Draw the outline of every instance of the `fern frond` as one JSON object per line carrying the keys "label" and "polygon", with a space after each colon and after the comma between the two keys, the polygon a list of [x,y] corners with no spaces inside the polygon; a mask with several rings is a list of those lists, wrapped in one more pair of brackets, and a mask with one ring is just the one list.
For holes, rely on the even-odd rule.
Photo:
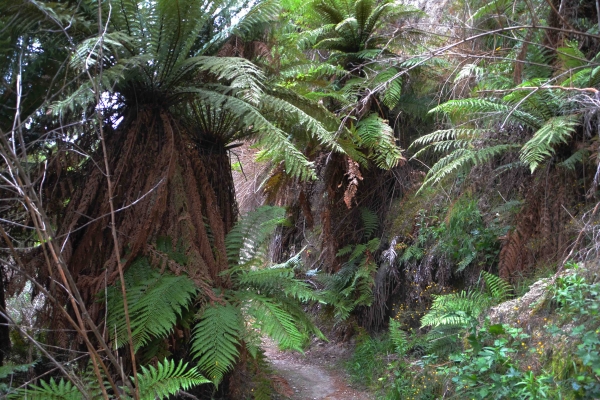
{"label": "fern frond", "polygon": [[456,149],[451,153],[441,159],[430,169],[422,186],[419,190],[419,192],[424,188],[438,183],[451,174],[461,171],[466,171],[472,167],[486,162],[498,155],[508,151],[519,147],[518,145],[510,144],[499,144],[497,145],[488,147],[478,150],[460,148]]}
{"label": "fern frond", "polygon": [[422,259],[424,255],[424,249],[423,249],[418,246],[408,246],[404,251],[400,260],[401,263],[405,263],[411,261],[418,261]]}
{"label": "fern frond", "polygon": [[385,84],[384,91],[382,97],[382,101],[385,106],[393,110],[398,104],[402,95],[402,77],[395,77],[399,71],[394,68],[389,68],[376,75],[371,86],[376,87],[382,84]]}
{"label": "fern frond", "polygon": [[459,293],[435,296],[429,312],[421,319],[421,327],[457,326],[464,327],[475,320],[484,309],[490,305],[490,298],[479,292],[469,292],[463,291]]}
{"label": "fern frond", "polygon": [[480,67],[476,64],[465,64],[461,70],[457,74],[454,80],[455,83],[460,82],[461,80],[473,78],[473,76],[477,80],[481,79],[485,73],[485,69]]}
{"label": "fern frond", "polygon": [[264,95],[262,101],[262,108],[265,113],[274,115],[280,117],[282,121],[289,120],[285,123],[295,123],[300,125],[310,135],[317,139],[321,145],[334,151],[340,153],[345,153],[336,141],[332,132],[330,132],[323,127],[322,123],[306,112],[302,109],[288,102],[283,101],[279,98],[268,95]]}
{"label": "fern frond", "polygon": [[[185,275],[176,276],[168,273],[161,274],[150,266],[147,259],[139,258],[129,267],[124,276],[127,293],[132,334],[132,340],[136,351],[155,338],[164,337],[172,330],[183,309],[188,306],[197,290],[194,283]],[[127,344],[127,332],[123,307],[123,301],[120,290],[120,286],[113,285],[108,290],[107,297],[108,310],[107,327],[115,348],[119,348]]]}
{"label": "fern frond", "polygon": [[315,46],[317,42],[335,30],[336,24],[331,23],[327,23],[319,27],[314,29],[301,32],[298,41],[298,48],[302,50],[307,50]]}
{"label": "fern frond", "polygon": [[348,245],[338,250],[337,254],[336,252],[336,257],[343,257],[347,255],[352,253],[354,246],[352,245]]}
{"label": "fern frond", "polygon": [[338,8],[335,3],[324,0],[315,0],[311,5],[312,7],[326,23],[336,25],[345,19],[343,11]]}
{"label": "fern frond", "polygon": [[209,379],[218,386],[226,372],[232,368],[239,354],[240,339],[243,328],[242,317],[238,308],[228,303],[224,305],[215,304],[205,307],[200,314],[200,319],[192,333],[191,346],[192,355],[197,362],[200,370],[205,372]]}
{"label": "fern frond", "polygon": [[541,128],[535,132],[534,136],[527,142],[523,146],[521,150],[520,157],[521,161],[527,164],[533,173],[544,159],[554,153],[554,146],[559,143],[566,143],[574,132],[578,125],[577,119],[573,116],[563,116],[552,118],[545,122]]}
{"label": "fern frond", "polygon": [[244,268],[235,269],[232,273],[232,277],[235,282],[237,287],[245,288],[270,296],[280,299],[285,297],[304,302],[307,301],[317,301],[318,297],[308,284],[300,280],[295,277],[294,269],[301,265],[301,251],[297,255],[291,258],[284,263],[265,268],[250,269]]}
{"label": "fern frond", "polygon": [[287,67],[281,70],[280,73],[281,78],[286,79],[292,79],[300,81],[306,80],[307,81],[313,81],[317,79],[334,77],[344,77],[348,72],[340,66],[326,63],[319,64],[305,63],[306,64],[295,65]]}
{"label": "fern frond", "polygon": [[409,349],[408,344],[407,333],[401,329],[401,324],[397,321],[390,317],[389,324],[389,330],[390,338],[395,347],[396,353],[400,357],[404,356]]}
{"label": "fern frond", "polygon": [[568,170],[574,171],[577,165],[583,163],[584,159],[588,156],[589,152],[587,149],[583,148],[578,150],[570,156],[565,160],[558,164],[557,165]]}
{"label": "fern frond", "polygon": [[378,216],[375,212],[365,207],[361,207],[360,211],[361,215],[361,219],[364,227],[363,237],[366,239],[370,239],[373,234],[375,233],[379,226]]}
{"label": "fern frond", "polygon": [[36,364],[36,362],[32,363],[25,364],[9,365],[11,364],[0,366],[0,380],[2,380],[6,378],[10,375],[21,372],[26,372]]}
{"label": "fern frond", "polygon": [[246,302],[247,306],[245,310],[249,315],[253,317],[254,323],[259,330],[270,337],[280,345],[283,349],[294,349],[300,351],[305,343],[307,336],[301,332],[296,325],[295,318],[273,299],[253,292],[245,292],[245,296],[242,299]]}
{"label": "fern frond", "polygon": [[262,71],[250,61],[236,57],[220,57],[199,56],[186,59],[176,65],[165,84],[175,87],[185,82],[192,72],[207,72],[214,75],[217,80],[228,82],[228,87],[233,90],[239,92],[238,97],[255,106],[259,104],[261,96],[263,92],[263,83],[266,79]]}
{"label": "fern frond", "polygon": [[436,354],[439,356],[449,355],[457,351],[462,348],[461,337],[465,331],[464,327],[460,325],[445,326],[445,325],[432,328],[426,335],[426,341],[424,346],[428,354]]}
{"label": "fern frond", "polygon": [[237,24],[233,25],[231,29],[232,33],[242,36],[246,35],[252,31],[256,26],[267,23],[272,23],[278,19],[282,10],[281,5],[279,0],[265,0],[254,4],[250,9],[240,20]]}
{"label": "fern frond", "polygon": [[445,114],[453,121],[461,120],[467,117],[476,116],[480,119],[486,119],[488,123],[496,121],[511,114],[509,121],[525,124],[527,126],[535,129],[542,125],[543,120],[535,116],[520,110],[516,110],[511,106],[503,103],[490,101],[489,100],[468,98],[468,99],[451,100],[432,109],[429,113],[436,113],[440,112]]}
{"label": "fern frond", "polygon": [[471,17],[474,20],[480,19],[484,17],[488,17],[490,14],[497,15],[503,13],[510,8],[513,4],[512,0],[495,0],[486,3],[481,7],[475,11]]}
{"label": "fern frond", "polygon": [[400,150],[396,145],[393,130],[388,123],[380,118],[375,114],[371,114],[359,121],[356,126],[356,131],[360,139],[361,145],[371,150],[371,157],[379,168],[384,169],[390,169],[396,166],[403,158]]}
{"label": "fern frond", "polygon": [[39,386],[35,385],[31,385],[24,389],[19,390],[16,394],[12,394],[7,397],[10,399],[52,400],[81,400],[85,398],[83,394],[71,382],[64,379],[61,379],[57,381],[53,378],[51,378],[47,381],[43,380],[39,382]]}
{"label": "fern frond", "polygon": [[499,303],[505,301],[511,297],[514,293],[512,285],[508,282],[501,278],[486,271],[482,271],[481,274],[485,282],[488,291],[496,303]]}
{"label": "fern frond", "polygon": [[230,265],[245,265],[249,263],[264,263],[265,261],[267,240],[269,239],[275,228],[285,222],[285,209],[280,207],[268,206],[262,206],[255,210],[248,213],[241,218],[227,235],[225,241],[227,255]]}
{"label": "fern frond", "polygon": [[473,251],[469,253],[468,252],[467,256],[462,259],[457,265],[456,272],[459,273],[463,271],[467,266],[471,264],[471,262],[475,259],[477,255],[477,251]]}
{"label": "fern frond", "polygon": [[151,365],[147,368],[143,366],[138,374],[140,397],[143,400],[166,399],[184,389],[184,391],[196,386],[212,382],[205,378],[194,368],[188,369],[188,364],[180,360],[177,364],[172,360],[165,359],[163,362],[159,362],[156,368]]}

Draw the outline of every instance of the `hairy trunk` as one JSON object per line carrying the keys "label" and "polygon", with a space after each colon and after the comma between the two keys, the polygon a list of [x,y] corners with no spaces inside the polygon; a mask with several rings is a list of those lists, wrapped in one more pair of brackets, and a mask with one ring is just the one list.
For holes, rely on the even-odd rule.
{"label": "hairy trunk", "polygon": [[[176,250],[186,255],[187,263],[183,265],[168,264],[170,268],[177,268],[176,273],[185,272],[200,286],[220,287],[228,285],[219,274],[227,267],[224,238],[237,216],[228,157],[224,148],[209,152],[199,149],[195,137],[202,133],[193,132],[164,110],[147,108],[129,116],[116,131],[106,133],[109,162],[112,167],[118,238],[126,268],[136,257],[147,255],[158,264],[161,257],[155,245],[159,238],[168,238]],[[92,317],[99,322],[103,316],[104,304],[97,302],[97,295],[118,278],[116,258],[109,223],[109,207],[107,195],[106,179],[98,165],[101,154],[94,154],[88,161],[83,173],[71,183],[77,188],[70,200],[59,225],[58,236],[71,272],[77,279],[77,284]],[[61,326],[60,318],[53,318],[52,325],[57,328]],[[65,346],[67,337],[55,339]]]}

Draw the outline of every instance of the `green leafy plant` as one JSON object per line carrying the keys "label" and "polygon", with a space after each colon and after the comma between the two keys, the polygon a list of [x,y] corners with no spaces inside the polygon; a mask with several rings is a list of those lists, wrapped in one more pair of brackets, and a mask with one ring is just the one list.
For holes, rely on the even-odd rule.
{"label": "green leafy plant", "polygon": [[[170,333],[183,311],[195,297],[197,289],[194,283],[185,274],[177,276],[167,272],[161,273],[150,265],[147,258],[141,257],[132,263],[124,275],[130,314],[133,343],[136,351],[149,343],[155,338],[164,338]],[[127,345],[127,332],[123,307],[123,300],[119,286],[113,285],[107,291],[108,318],[106,324],[115,348],[119,348]]]}
{"label": "green leafy plant", "polygon": [[[184,311],[200,296],[207,295],[210,301],[206,303],[196,312],[197,320],[191,331],[191,354],[199,370],[206,374],[215,385],[219,385],[225,374],[232,370],[243,348],[250,348],[252,357],[257,357],[258,348],[252,331],[256,329],[272,338],[284,348],[300,350],[312,334],[325,338],[307,316],[302,306],[303,302],[317,301],[317,295],[308,285],[295,277],[295,269],[301,265],[300,253],[282,264],[269,265],[267,251],[271,234],[277,226],[285,221],[285,210],[278,207],[264,206],[242,218],[227,235],[225,246],[230,267],[222,275],[229,283],[229,289],[213,289],[209,294],[198,291],[196,285],[184,274],[178,276],[152,268],[146,258],[138,258],[124,274],[130,308],[131,324],[135,349],[139,351],[156,344],[156,340],[166,337],[180,320]],[[112,332],[112,339],[118,349],[126,344],[123,307],[119,287],[113,286],[108,289],[107,296],[109,314],[107,325]],[[165,238],[156,243],[162,262],[179,266],[185,265],[188,261],[178,248],[173,249],[170,240]],[[184,366],[169,367],[165,364],[160,370],[143,370],[152,379],[171,379],[174,383],[187,384],[185,378],[194,376],[182,374]]]}
{"label": "green leafy plant", "polygon": [[486,291],[473,290],[443,295],[435,295],[430,310],[421,320],[421,327],[429,327],[433,328],[428,332],[429,341],[428,350],[432,353],[448,354],[460,347],[460,340],[466,329],[472,329],[478,325],[478,319],[481,313],[491,306],[507,299],[512,294],[512,286],[500,278],[487,272],[481,274],[486,284]]}
{"label": "green leafy plant", "polygon": [[598,336],[600,329],[600,283],[589,283],[581,270],[577,267],[565,275],[558,278],[555,284],[551,289],[553,299],[558,305],[560,311],[564,318],[575,326],[569,330],[554,328],[552,332],[556,335],[570,336],[574,343],[572,354],[574,368],[566,379],[577,398],[593,399],[600,396],[600,384],[598,380],[600,376],[600,340]]}
{"label": "green leafy plant", "polygon": [[300,265],[300,253],[282,264],[270,265],[267,259],[268,240],[275,227],[284,221],[285,210],[278,207],[264,206],[242,218],[226,237],[227,253],[231,268],[222,274],[231,282],[231,288],[222,291],[220,300],[207,305],[197,313],[198,321],[192,335],[192,351],[200,369],[208,375],[217,386],[225,373],[231,369],[237,360],[240,348],[247,346],[256,354],[256,343],[252,343],[253,339],[252,329],[256,329],[272,338],[283,348],[302,350],[310,335],[314,334],[324,339],[323,335],[308,318],[302,306],[303,302],[317,300],[317,296],[306,283],[296,278],[294,270]]}
{"label": "green leafy plant", "polygon": [[[141,370],[138,374],[140,400],[166,399],[182,390],[187,390],[192,387],[211,382],[199,374],[196,368],[189,368],[187,363],[170,361],[166,359],[158,363],[157,367],[151,366],[146,367],[142,366]],[[24,398],[38,400],[46,399],[53,400],[79,400],[91,398],[99,398],[99,388],[94,388],[92,383],[88,388],[90,393],[81,393],[77,387],[67,380],[50,378],[46,381],[40,381],[39,385],[31,385],[13,395],[9,395],[8,399],[20,399]],[[124,392],[119,395],[125,399],[135,398],[128,392],[129,388],[119,388]]]}
{"label": "green leafy plant", "polygon": [[9,382],[13,381],[12,377],[18,374],[26,372],[36,364],[32,363],[30,364],[4,365],[0,367],[0,394],[6,395],[12,393],[13,389],[10,385],[6,383],[7,378],[10,376]]}
{"label": "green leafy plant", "polygon": [[374,274],[377,268],[377,264],[373,256],[380,246],[380,238],[371,238],[378,226],[377,215],[368,209],[361,209],[361,215],[364,227],[363,237],[366,242],[354,245],[349,245],[339,250],[335,257],[347,258],[339,271],[334,274],[318,274],[318,279],[326,286],[321,298],[328,304],[332,304],[336,317],[341,320],[347,319],[356,307],[370,305],[373,300],[372,290],[374,283]]}
{"label": "green leafy plant", "polygon": [[221,305],[216,304],[202,309],[200,320],[196,325],[193,332],[191,351],[198,363],[199,368],[218,386],[224,374],[231,369],[237,360],[243,326],[243,322],[240,310],[230,304]]}

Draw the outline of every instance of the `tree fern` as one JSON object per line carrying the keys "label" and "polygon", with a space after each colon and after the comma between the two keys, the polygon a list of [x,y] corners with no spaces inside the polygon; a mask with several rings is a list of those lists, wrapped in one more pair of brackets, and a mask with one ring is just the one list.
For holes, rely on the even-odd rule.
{"label": "tree fern", "polygon": [[[161,274],[150,266],[146,258],[138,258],[125,273],[125,284],[127,292],[132,333],[135,350],[139,349],[156,337],[163,337],[170,333],[183,309],[189,305],[197,290],[193,282],[185,275],[176,276],[169,273]],[[107,297],[108,309],[107,328],[115,347],[119,348],[127,344],[127,333],[120,286],[111,286],[108,290]]]}
{"label": "tree fern", "polygon": [[193,330],[191,348],[194,359],[198,362],[198,368],[207,375],[216,386],[220,383],[225,373],[231,370],[238,357],[241,334],[243,327],[240,309],[228,303],[222,304],[207,305],[199,314],[199,321]]}

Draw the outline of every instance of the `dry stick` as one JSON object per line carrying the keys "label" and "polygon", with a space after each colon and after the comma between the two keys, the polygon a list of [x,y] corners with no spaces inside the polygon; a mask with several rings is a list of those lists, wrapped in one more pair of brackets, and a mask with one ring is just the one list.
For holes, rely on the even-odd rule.
{"label": "dry stick", "polygon": [[[41,219],[41,207],[36,207],[31,201],[30,197],[26,192],[33,190],[33,186],[25,169],[21,168],[17,168],[16,173],[13,177],[18,192],[21,192],[24,199],[26,208],[30,214],[36,230],[40,236],[40,238],[44,237],[46,243],[50,240],[49,247],[52,255],[56,264],[60,265],[59,258],[54,247],[52,234],[47,235],[49,225],[44,222],[48,219]],[[20,166],[19,158],[16,147],[15,133],[18,132],[18,139],[24,155],[26,155],[25,143],[20,126],[17,131],[14,126],[11,132],[12,140],[12,147],[5,138],[3,132],[0,131],[1,140],[2,144],[8,152],[6,160],[11,176],[15,166]],[[82,331],[85,331],[85,324],[81,316],[74,297],[72,295],[69,283],[64,273],[64,268],[58,268],[60,274],[66,289],[70,296],[71,303]],[[21,95],[20,88],[20,82],[18,82],[17,95],[17,108],[15,118],[15,122],[20,120],[20,107],[19,107]],[[94,361],[93,366],[98,380],[102,383],[102,379],[98,367]],[[100,385],[105,399],[108,400],[109,398],[104,385]],[[45,249],[46,244],[42,244],[46,261],[48,258]],[[9,158],[13,158],[12,163],[15,165],[10,165]],[[42,205],[38,198],[35,204]],[[84,309],[83,302],[79,301],[80,306]],[[93,347],[87,349],[93,354]],[[24,181],[28,185],[23,185]],[[76,287],[73,282],[72,287]],[[36,191],[33,191],[34,196]]]}
{"label": "dry stick", "polygon": [[[110,210],[111,225],[111,229],[114,245],[114,254],[116,258],[119,275],[121,283],[121,288],[123,299],[123,306],[128,338],[134,383],[133,395],[135,400],[139,400],[140,396],[134,345],[127,299],[126,289],[123,270],[123,266],[120,255],[120,248],[116,228],[116,220],[114,203],[113,198],[113,183],[111,177],[111,173],[103,128],[103,122],[100,104],[100,89],[98,84],[99,79],[102,75],[103,41],[105,29],[102,25],[102,7],[98,7],[98,26],[100,37],[97,44],[99,48],[97,68],[98,68],[98,74],[95,80],[91,79],[94,86],[97,108],[96,114],[98,126],[98,133],[102,147],[107,184],[108,198]],[[112,9],[109,3],[109,14],[107,20],[107,25],[110,19],[110,13]]]}
{"label": "dry stick", "polygon": [[[96,350],[88,339],[87,335],[72,318],[62,304],[38,282],[30,275],[26,272],[26,268],[21,262],[20,258],[8,236],[2,226],[0,224],[0,233],[9,247],[15,261],[19,264],[20,270],[7,264],[6,265],[15,269],[17,273],[24,275],[27,279],[37,286],[40,291],[52,302],[56,304],[58,309],[63,313],[67,320],[82,338],[85,341],[89,351],[98,359],[100,359],[100,357]],[[119,398],[117,388],[105,364],[102,361],[100,364],[106,375],[109,383]]]}
{"label": "dry stick", "polygon": [[[74,280],[59,250],[54,248],[54,241],[55,233],[50,225],[44,222],[49,220],[42,208],[39,209],[33,206],[40,203],[35,192],[27,194],[22,188],[30,189],[34,188],[15,154],[4,154],[6,161],[10,159],[14,166],[8,166],[17,172],[17,185],[20,190],[25,202],[26,207],[32,216],[35,227],[43,241],[42,248],[47,259],[46,246],[48,246],[63,280],[65,289],[71,301],[78,320],[83,316],[90,329],[117,370],[120,364],[116,359],[92,320],[83,304],[85,304]],[[9,149],[6,139],[2,131],[0,129],[0,149],[4,148]],[[124,379],[125,384],[133,391],[129,379]],[[85,333],[85,325],[81,322],[82,330]],[[80,315],[78,305],[82,305]],[[93,346],[90,351],[93,355]],[[43,230],[40,225],[44,226]]]}
{"label": "dry stick", "polygon": [[77,388],[84,397],[86,399],[91,399],[81,382],[77,379],[69,374],[64,367],[45,350],[39,343],[17,324],[15,322],[8,314],[4,312],[6,310],[0,310],[0,315],[11,322],[20,332],[21,334],[25,336],[49,359],[58,367],[61,371]]}
{"label": "dry stick", "polygon": [[[564,259],[556,273],[553,278],[553,282],[559,274],[563,270],[564,266],[569,259],[570,259],[574,252],[576,248],[582,239],[585,234],[585,227],[580,230],[580,231],[575,241],[572,246],[570,251],[566,258]],[[592,212],[590,219],[595,217],[595,216],[600,209],[600,202],[598,203],[597,203]]]}
{"label": "dry stick", "polygon": [[[106,389],[102,383],[103,379],[97,364],[96,363],[96,358],[108,376],[108,371],[106,367],[99,357],[91,343],[86,340],[86,346],[92,360],[93,369],[97,379],[100,384],[100,388],[103,396],[106,400],[110,399],[106,390]],[[19,107],[21,95],[20,82],[17,91],[17,108],[15,120],[19,122],[18,133],[19,144],[20,144],[23,155],[23,159],[27,160],[27,151],[20,122],[20,114]],[[33,219],[36,230],[40,231],[40,226],[47,226],[43,221],[36,221],[35,209],[28,207]],[[85,324],[78,311],[74,303],[72,304],[77,315],[77,318],[81,326],[80,327],[82,335],[85,336]],[[66,280],[64,276],[63,271],[59,269],[64,283],[66,284]],[[18,156],[15,149],[13,147],[14,158],[18,160]],[[41,247],[44,248],[44,255],[47,262],[49,261],[44,246]],[[42,205],[40,197],[39,208],[41,209]],[[29,180],[29,175],[21,171],[26,176]],[[13,136],[16,130],[13,127]],[[34,190],[31,186],[27,189]],[[113,382],[112,387],[116,389]],[[50,247],[54,247],[52,243]],[[47,266],[51,266],[49,262]],[[54,254],[54,249],[51,250]],[[84,308],[83,304],[80,305]],[[21,67],[19,63],[19,68]]]}
{"label": "dry stick", "polygon": [[596,0],[596,8],[597,12],[598,26],[599,32],[600,30],[600,0]]}
{"label": "dry stick", "polygon": [[[361,100],[361,102],[366,103],[370,97],[384,89],[388,83],[406,74],[410,71],[424,64],[428,61],[442,54],[451,49],[486,36],[523,29],[535,29],[553,31],[564,32],[583,35],[589,37],[600,39],[600,35],[591,34],[577,31],[572,29],[570,30],[559,28],[543,26],[527,25],[515,26],[505,27],[490,31],[485,31],[457,41],[448,45],[433,50],[427,55],[410,67],[396,73],[391,78],[375,87],[370,94]],[[340,129],[343,127],[340,124]]]}
{"label": "dry stick", "polygon": [[[38,209],[41,210],[42,203],[39,198],[36,203],[40,207],[35,207],[30,203],[20,179],[18,175],[22,175],[26,182],[28,182],[27,190],[34,190],[27,172],[21,169],[14,178],[18,188],[20,188],[24,196],[28,210],[32,218],[36,230],[40,233],[46,230],[47,225],[44,220],[39,219],[40,217]],[[26,160],[26,147],[21,128],[20,119],[21,81],[20,80],[21,72],[19,71],[17,82],[17,108],[15,114],[15,123],[19,121],[19,126],[18,131],[13,125],[12,136],[12,154],[14,162],[18,162],[19,158],[17,154],[16,146],[15,133],[18,133],[18,139],[23,155],[23,159]],[[82,331],[85,331],[85,324],[79,313],[74,297],[70,296],[73,308],[75,312]],[[93,369],[99,382],[103,382],[99,370],[94,358],[93,347],[87,347],[93,360]],[[58,266],[58,260],[53,242],[50,245],[51,252]],[[62,268],[58,269],[66,288],[68,288],[67,281]],[[101,384],[101,390],[105,399],[108,400],[109,397],[105,387]],[[19,68],[21,68],[21,59],[19,59]],[[47,261],[48,259],[44,250],[44,252]],[[82,302],[79,306],[84,307]],[[11,149],[11,147],[6,148]]]}
{"label": "dry stick", "polygon": [[565,21],[565,19],[556,8],[552,2],[551,0],[545,0],[548,5],[550,6],[553,11],[559,18],[563,24],[571,30],[574,31],[576,31],[566,19]]}
{"label": "dry stick", "polygon": [[572,91],[583,92],[585,93],[590,92],[595,94],[600,92],[598,89],[592,88],[584,88],[568,87],[557,85],[544,85],[537,87],[531,87],[523,86],[510,89],[490,90],[479,90],[478,93],[504,93],[517,91],[524,90],[533,90],[537,91],[541,89],[557,89],[567,91]]}
{"label": "dry stick", "polygon": [[[67,292],[78,321],[81,330],[85,335],[85,324],[81,316],[78,305],[85,310],[85,306],[82,300],[77,301],[72,294],[71,286],[66,276],[64,268],[58,268],[64,286]],[[41,233],[46,231],[46,226],[47,226],[38,214],[34,209],[30,201],[29,196],[25,195],[25,199],[33,221],[37,231]],[[109,396],[101,382],[102,382],[102,378],[96,362],[92,362],[94,372],[100,384],[103,395],[106,400],[109,400]],[[50,236],[46,240],[51,240],[48,246],[55,263],[60,266],[59,253],[55,247],[54,242]],[[88,349],[93,360],[94,360],[94,350],[90,343]],[[72,287],[76,287],[74,281]],[[22,185],[20,181],[18,185]],[[42,225],[45,228],[42,230]],[[86,346],[89,344],[86,341]]]}

